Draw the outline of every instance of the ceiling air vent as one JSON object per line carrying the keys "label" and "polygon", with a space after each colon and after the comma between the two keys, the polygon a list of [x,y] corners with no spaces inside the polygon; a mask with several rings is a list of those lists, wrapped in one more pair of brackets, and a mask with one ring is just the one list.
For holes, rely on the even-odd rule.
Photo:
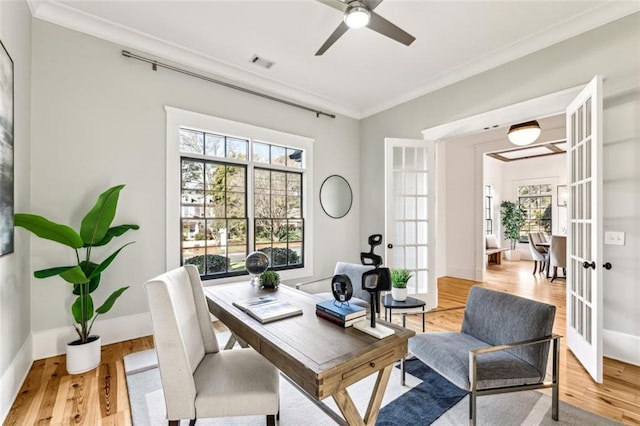
{"label": "ceiling air vent", "polygon": [[250,62],[266,69],[270,69],[275,63],[276,62],[263,58],[262,58],[256,55],[252,55],[254,56],[250,59]]}

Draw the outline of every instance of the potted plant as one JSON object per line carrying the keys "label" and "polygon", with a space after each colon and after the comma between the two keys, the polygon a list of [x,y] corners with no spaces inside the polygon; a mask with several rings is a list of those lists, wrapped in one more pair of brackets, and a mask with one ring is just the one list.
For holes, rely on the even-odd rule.
{"label": "potted plant", "polygon": [[280,281],[280,277],[278,273],[274,271],[266,271],[261,274],[259,279],[260,289],[277,289],[279,285]]}
{"label": "potted plant", "polygon": [[510,250],[505,253],[506,260],[520,261],[520,252],[516,250],[516,245],[520,237],[520,229],[524,223],[526,214],[524,207],[518,203],[504,200],[501,204],[501,222],[504,227],[504,232],[505,238],[510,240]]}
{"label": "potted plant", "polygon": [[101,262],[94,262],[91,257],[93,248],[107,245],[114,238],[122,235],[130,230],[137,230],[140,226],[128,224],[111,227],[116,211],[119,194],[124,185],[120,185],[110,188],[100,195],[96,203],[82,220],[79,233],[65,225],[52,222],[39,215],[19,213],[15,215],[15,225],[26,229],[39,237],[59,243],[72,249],[75,253],[76,264],[56,267],[35,271],[33,276],[40,278],[59,276],[70,285],[72,293],[76,298],[70,310],[75,321],[74,327],[79,338],[67,344],[67,371],[71,374],[79,374],[90,370],[98,366],[100,362],[101,341],[99,336],[91,335],[91,329],[98,315],[107,313],[128,286],[122,287],[113,292],[100,306],[94,309],[92,294],[99,287],[101,275],[114,260],[123,248],[132,243],[127,243],[115,251]]}
{"label": "potted plant", "polygon": [[410,270],[403,268],[400,268],[391,270],[392,288],[391,292],[392,294],[392,298],[397,301],[402,301],[406,300],[407,296],[407,284],[412,276],[412,272]]}

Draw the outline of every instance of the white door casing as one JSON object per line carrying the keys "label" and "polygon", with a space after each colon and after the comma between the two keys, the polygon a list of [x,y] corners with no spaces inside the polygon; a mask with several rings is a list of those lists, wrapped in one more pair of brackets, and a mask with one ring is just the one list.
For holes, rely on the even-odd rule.
{"label": "white door casing", "polygon": [[603,383],[603,346],[602,325],[603,304],[602,289],[603,284],[602,199],[602,109],[602,76],[596,76],[580,93],[567,108],[566,113],[568,180],[570,195],[568,202],[568,217],[566,307],[567,312],[566,337],[568,346],[596,382]]}
{"label": "white door casing", "polygon": [[384,236],[386,265],[391,268],[406,268],[414,273],[408,284],[408,294],[425,300],[428,309],[437,306],[436,248],[436,213],[435,145],[434,141],[386,138],[385,143],[385,232]]}

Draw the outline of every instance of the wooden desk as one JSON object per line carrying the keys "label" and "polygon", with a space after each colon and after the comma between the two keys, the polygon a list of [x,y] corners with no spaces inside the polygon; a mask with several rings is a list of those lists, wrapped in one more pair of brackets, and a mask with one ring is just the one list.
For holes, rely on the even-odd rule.
{"label": "wooden desk", "polygon": [[[315,305],[320,300],[316,296],[293,289],[283,285],[275,292],[262,291],[246,282],[211,286],[204,289],[210,311],[218,318],[236,335],[260,353],[273,364],[339,424],[358,425],[375,425],[382,400],[394,363],[407,355],[407,340],[416,334],[412,331],[386,322],[379,321],[397,332],[393,335],[380,340],[352,328],[344,328],[316,316]],[[267,293],[303,308],[303,315],[284,319],[263,325],[232,305],[232,301],[258,297]],[[346,389],[350,385],[376,372],[378,376],[365,415],[359,413]],[[320,401],[330,396],[334,399],[345,419],[342,419]]]}

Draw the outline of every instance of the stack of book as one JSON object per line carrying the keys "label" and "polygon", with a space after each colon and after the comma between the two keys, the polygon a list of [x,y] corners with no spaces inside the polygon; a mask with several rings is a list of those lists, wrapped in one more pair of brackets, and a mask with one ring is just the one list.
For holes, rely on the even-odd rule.
{"label": "stack of book", "polygon": [[366,315],[366,311],[365,308],[352,304],[341,303],[334,300],[328,300],[316,304],[316,315],[323,318],[345,327],[350,327],[355,323],[364,319]]}

